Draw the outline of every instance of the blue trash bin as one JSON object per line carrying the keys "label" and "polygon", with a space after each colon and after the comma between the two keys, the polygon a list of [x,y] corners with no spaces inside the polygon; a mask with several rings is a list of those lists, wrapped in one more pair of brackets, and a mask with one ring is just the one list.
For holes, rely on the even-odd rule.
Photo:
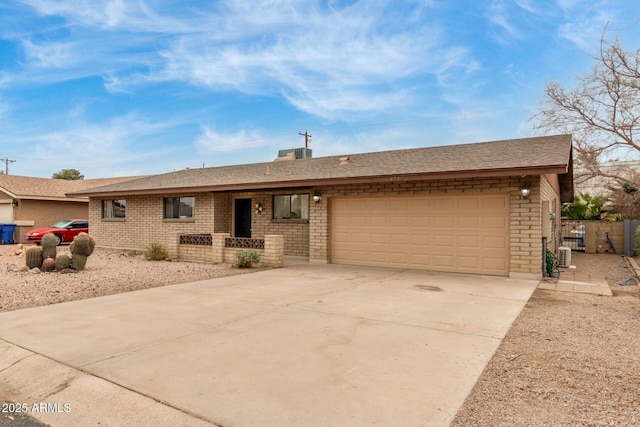
{"label": "blue trash bin", "polygon": [[16,226],[15,224],[10,224],[4,223],[0,225],[0,242],[3,244],[11,244],[15,243],[14,237]]}

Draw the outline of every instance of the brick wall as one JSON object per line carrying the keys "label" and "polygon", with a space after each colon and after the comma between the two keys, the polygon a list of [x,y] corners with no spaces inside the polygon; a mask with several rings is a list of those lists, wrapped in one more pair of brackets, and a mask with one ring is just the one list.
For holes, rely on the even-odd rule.
{"label": "brick wall", "polygon": [[[171,256],[182,260],[199,261],[218,263],[227,263],[232,264],[236,261],[235,256],[237,252],[246,249],[225,247],[225,238],[230,237],[230,233],[212,233],[212,245],[179,244],[181,233],[173,232],[169,237],[170,241],[168,248]],[[260,255],[260,265],[268,267],[284,267],[284,245],[283,236],[275,235],[266,235],[264,238],[264,249],[253,249]]]}
{"label": "brick wall", "polygon": [[606,237],[608,232],[617,254],[624,251],[624,221],[615,222],[597,221],[583,221],[585,225],[585,233],[584,240],[586,253],[614,253]]}
{"label": "brick wall", "polygon": [[330,202],[331,197],[344,196],[415,195],[477,193],[508,193],[510,197],[510,275],[516,277],[540,277],[542,270],[542,241],[541,237],[542,221],[541,199],[549,200],[553,209],[557,214],[555,222],[559,220],[559,202],[552,186],[548,180],[541,184],[545,178],[533,176],[527,178],[531,185],[531,194],[528,200],[522,200],[520,189],[524,179],[518,176],[500,178],[479,178],[373,184],[359,184],[355,185],[318,187],[314,190],[322,195],[322,202],[316,206],[311,202],[309,228],[310,232],[309,253],[310,262],[329,263],[330,232],[329,228]]}
{"label": "brick wall", "polygon": [[[550,229],[547,241],[547,248],[551,250],[557,257],[561,231],[561,205],[558,194],[559,192],[556,175],[552,176],[542,176],[540,181],[541,191],[541,201],[547,201],[549,204],[549,211],[550,215],[549,222]],[[542,203],[540,206],[542,216]]]}
{"label": "brick wall", "polygon": [[107,247],[138,249],[145,249],[149,243],[160,243],[171,246],[171,233],[183,233],[187,234],[202,233],[211,233],[214,228],[214,200],[211,193],[191,194],[169,194],[165,197],[195,197],[195,217],[191,219],[163,219],[163,196],[132,196],[126,197],[126,217],[122,219],[102,219],[101,200],[92,198],[89,205],[90,233],[94,235],[97,245]]}
{"label": "brick wall", "polygon": [[[308,189],[303,190],[297,189],[290,189],[273,192],[250,192],[234,193],[231,198],[252,198],[252,204],[252,237],[257,238],[263,238],[266,234],[283,235],[284,241],[285,255],[303,256],[305,257],[309,256],[309,220],[273,220],[273,195],[284,194],[310,194]],[[256,212],[255,206],[258,202],[262,207],[262,212]]]}
{"label": "brick wall", "polygon": [[[329,226],[330,198],[340,196],[420,195],[475,193],[508,193],[510,202],[510,274],[515,277],[540,277],[542,270],[542,200],[549,201],[551,211],[556,214],[551,223],[550,245],[557,250],[560,212],[560,206],[553,178],[531,176],[527,178],[531,185],[531,194],[528,200],[523,200],[520,194],[520,188],[524,180],[520,175],[500,178],[475,178],[432,181],[400,182],[326,186],[302,190],[288,189],[265,192],[205,193],[196,194],[195,216],[194,220],[162,220],[162,196],[137,196],[127,198],[127,217],[122,221],[101,219],[101,200],[91,200],[89,218],[91,222],[91,230],[99,243],[108,242],[106,246],[143,249],[150,242],[170,243],[170,233],[233,233],[234,198],[252,198],[252,238],[264,238],[267,234],[283,236],[284,255],[309,256],[310,262],[329,263],[330,230]],[[272,220],[273,209],[272,202],[274,194],[314,194],[315,191],[322,196],[322,201],[316,204],[310,199],[309,220]],[[257,202],[263,210],[258,213],[255,207]],[[177,194],[168,196],[192,196],[195,194]]]}

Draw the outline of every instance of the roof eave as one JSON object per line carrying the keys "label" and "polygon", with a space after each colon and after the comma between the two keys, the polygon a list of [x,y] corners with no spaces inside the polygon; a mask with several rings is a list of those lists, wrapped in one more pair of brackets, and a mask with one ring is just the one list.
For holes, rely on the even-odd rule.
{"label": "roof eave", "polygon": [[69,193],[74,196],[97,197],[106,197],[142,195],[156,195],[182,193],[237,191],[320,186],[348,184],[379,183],[417,181],[429,181],[443,179],[456,179],[512,176],[554,174],[562,174],[567,172],[567,164],[561,165],[548,165],[537,167],[526,167],[520,168],[475,170],[444,172],[366,176],[277,181],[198,186],[165,187],[161,188],[126,190],[119,190],[96,192],[89,191]]}

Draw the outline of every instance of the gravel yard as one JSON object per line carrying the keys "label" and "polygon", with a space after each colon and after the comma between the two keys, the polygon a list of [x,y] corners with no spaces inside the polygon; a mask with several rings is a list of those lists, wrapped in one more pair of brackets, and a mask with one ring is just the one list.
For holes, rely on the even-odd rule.
{"label": "gravel yard", "polygon": [[[227,265],[218,265],[194,262],[147,261],[141,252],[111,250],[97,248],[88,259],[85,270],[74,274],[14,272],[7,271],[9,266],[25,266],[25,255],[15,256],[9,255],[18,245],[1,245],[0,250],[0,312],[89,298],[112,294],[231,275],[243,274],[256,271],[256,268],[240,269]],[[58,253],[69,253],[69,246],[58,246]]]}
{"label": "gravel yard", "polygon": [[[543,290],[536,290],[459,411],[452,426],[543,426],[604,425],[631,426],[640,425],[640,357],[640,300],[637,286],[622,287],[617,284],[631,274],[618,266],[619,255],[595,255],[573,252],[572,261],[580,272],[605,276],[614,293],[613,297]],[[255,268],[243,270],[224,265],[186,262],[149,262],[139,253],[99,249],[89,258],[86,270],[75,274],[8,272],[8,265],[24,265],[24,256],[9,256],[15,245],[0,246],[0,312],[147,288],[255,271]],[[59,251],[68,253],[68,247],[62,246]]]}
{"label": "gravel yard", "polygon": [[581,272],[605,276],[614,293],[613,297],[554,291],[536,290],[459,411],[452,426],[636,426],[640,425],[640,302],[637,286],[621,287],[618,283],[630,276],[628,271],[617,266],[621,256],[602,254],[595,255],[573,252],[571,261]]}

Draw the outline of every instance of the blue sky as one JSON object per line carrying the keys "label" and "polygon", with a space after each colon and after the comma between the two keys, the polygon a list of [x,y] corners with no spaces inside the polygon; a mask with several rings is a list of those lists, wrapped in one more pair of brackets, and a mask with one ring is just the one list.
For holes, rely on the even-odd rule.
{"label": "blue sky", "polygon": [[605,26],[610,41],[618,37],[628,50],[640,47],[640,14],[636,0],[490,0],[364,0],[271,0],[183,1],[161,0],[10,0],[0,3],[0,157],[17,161],[9,165],[9,174],[47,177],[64,168],[77,168],[88,178],[163,173],[177,169],[268,161],[276,157],[278,150],[303,146],[305,140],[297,133],[309,130],[314,157],[321,156],[523,137],[532,135],[528,119],[540,104],[546,82],[553,80],[572,87],[575,76],[589,71]]}

